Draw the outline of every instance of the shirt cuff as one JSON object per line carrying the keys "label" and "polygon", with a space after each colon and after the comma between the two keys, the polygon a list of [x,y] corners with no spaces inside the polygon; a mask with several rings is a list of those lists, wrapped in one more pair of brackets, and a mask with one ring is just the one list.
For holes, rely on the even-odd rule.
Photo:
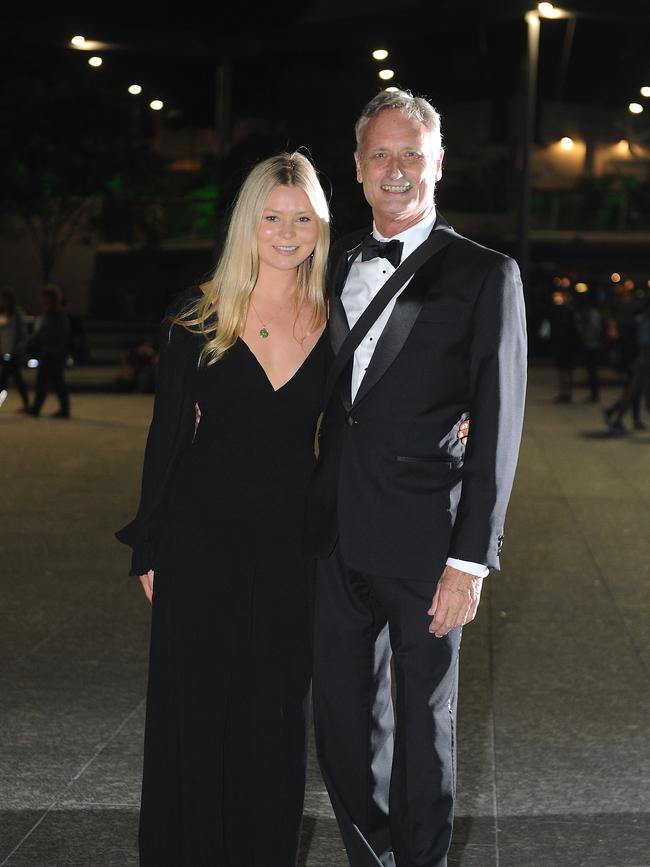
{"label": "shirt cuff", "polygon": [[478,577],[485,578],[489,573],[489,569],[485,565],[459,559],[455,558],[447,558],[446,565],[447,565]]}

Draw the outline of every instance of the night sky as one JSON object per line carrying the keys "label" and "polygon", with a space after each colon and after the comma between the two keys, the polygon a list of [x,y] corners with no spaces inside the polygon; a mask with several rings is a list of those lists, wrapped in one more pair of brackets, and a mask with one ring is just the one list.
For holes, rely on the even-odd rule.
{"label": "night sky", "polygon": [[[4,64],[45,76],[64,65],[77,68],[79,75],[94,75],[120,89],[137,79],[149,94],[164,99],[175,123],[207,126],[213,123],[215,63],[227,53],[233,60],[233,114],[288,119],[290,127],[309,128],[319,105],[338,119],[349,119],[380,84],[376,76],[379,64],[368,56],[373,47],[386,47],[390,52],[388,64],[398,72],[394,83],[427,95],[442,109],[451,102],[508,99],[519,86],[524,39],[523,11],[535,4],[513,2],[416,2],[322,0],[289,5],[265,4],[263,13],[250,4],[214,4],[211,14],[191,3],[172,14],[140,13],[127,17],[111,6],[94,5],[75,15],[55,7],[50,15],[5,19],[3,29]],[[540,96],[570,101],[628,105],[642,84],[650,84],[650,4],[645,0],[620,0],[616,2],[582,1],[566,6],[579,15],[564,86],[557,88],[566,21],[543,21],[540,56]],[[103,53],[104,65],[98,72],[87,67],[87,54],[67,49],[67,41],[77,33],[117,46]]]}
{"label": "night sky", "polygon": [[[145,106],[154,96],[165,101],[161,120],[168,129],[215,126],[216,69],[223,56],[231,58],[233,130],[256,126],[239,157],[242,168],[283,148],[306,148],[337,190],[356,196],[352,171],[353,123],[361,106],[381,87],[377,71],[386,64],[397,71],[393,83],[429,97],[444,117],[464,104],[489,103],[491,118],[487,142],[512,142],[514,106],[521,95],[525,35],[524,12],[535,4],[511,0],[491,2],[447,2],[310,0],[299,5],[266,3],[263,13],[251,4],[214,5],[209,13],[190,3],[167,15],[137,11],[130,17],[110,6],[95,5],[74,13],[58,8],[38,18],[15,15],[2,26],[3,75],[21,75],[45,85],[55,76],[69,81],[72,101],[77,77],[111,92],[126,105],[133,98],[125,90],[133,81],[143,85],[143,116],[153,115]],[[565,78],[559,75],[567,25],[566,21],[542,21],[539,74],[539,101],[559,99],[566,102],[599,104],[619,110],[625,120],[629,101],[640,100],[639,87],[650,83],[650,3],[646,0],[578,0],[567,7],[578,17]],[[99,71],[87,66],[88,53],[69,49],[69,40],[75,33],[110,44]],[[378,64],[369,54],[377,46],[389,49],[389,60]],[[455,139],[449,122],[448,156],[465,144]],[[650,102],[639,123],[650,122]],[[465,123],[462,136],[476,135]]]}

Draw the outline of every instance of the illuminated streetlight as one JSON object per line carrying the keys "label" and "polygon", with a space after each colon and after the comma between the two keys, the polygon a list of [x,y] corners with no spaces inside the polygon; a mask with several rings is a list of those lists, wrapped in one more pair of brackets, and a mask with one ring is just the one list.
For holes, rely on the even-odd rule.
{"label": "illuminated streetlight", "polygon": [[634,114],[638,114],[642,113],[644,109],[642,105],[635,102],[629,103],[628,110]]}
{"label": "illuminated streetlight", "polygon": [[86,40],[84,36],[80,35],[75,35],[70,41],[73,46],[80,48],[84,46]]}
{"label": "illuminated streetlight", "polygon": [[537,10],[540,17],[550,19],[564,18],[569,16],[564,10],[555,7],[551,2],[540,2],[538,5]]}
{"label": "illuminated streetlight", "polygon": [[384,49],[377,49],[372,51],[372,57],[376,60],[381,61],[387,58],[389,54],[388,50]]}
{"label": "illuminated streetlight", "polygon": [[650,86],[642,86],[640,89],[640,93],[643,97],[650,98]]}
{"label": "illuminated streetlight", "polygon": [[101,66],[103,62],[102,58],[98,56],[93,56],[89,58],[88,63],[91,66],[97,68]]}
{"label": "illuminated streetlight", "polygon": [[378,74],[381,80],[389,80],[393,78],[395,74],[394,70],[390,69],[381,69]]}
{"label": "illuminated streetlight", "polygon": [[569,150],[573,149],[574,145],[575,145],[574,140],[570,137],[566,136],[561,139],[560,144],[561,148],[565,150]]}
{"label": "illuminated streetlight", "polygon": [[128,87],[128,91],[130,94],[137,95],[141,93],[142,91],[142,86],[137,84],[133,84]]}
{"label": "illuminated streetlight", "polygon": [[153,111],[158,111],[162,109],[164,105],[163,101],[158,99],[157,99],[150,101],[149,106]]}

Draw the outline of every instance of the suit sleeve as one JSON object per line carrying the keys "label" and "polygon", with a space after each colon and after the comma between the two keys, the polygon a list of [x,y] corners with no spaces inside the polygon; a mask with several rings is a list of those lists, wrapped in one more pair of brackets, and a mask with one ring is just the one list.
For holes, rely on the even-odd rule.
{"label": "suit sleeve", "polygon": [[469,359],[470,397],[470,430],[463,471],[462,489],[449,551],[449,557],[486,564],[489,568],[500,569],[499,556],[503,540],[505,516],[514,478],[522,432],[526,385],[527,351],[525,310],[521,280],[518,267],[512,259],[501,257],[488,271],[475,305]]}
{"label": "suit sleeve", "polygon": [[192,338],[181,325],[171,325],[167,315],[161,326],[159,357],[153,413],[146,444],[142,477],[140,504],[135,518],[115,534],[118,540],[130,546],[133,551],[130,575],[141,575],[154,568],[159,533],[164,513],[169,485],[174,468],[182,452],[191,442],[194,426],[194,414],[189,385],[189,374],[192,362],[191,354]]}

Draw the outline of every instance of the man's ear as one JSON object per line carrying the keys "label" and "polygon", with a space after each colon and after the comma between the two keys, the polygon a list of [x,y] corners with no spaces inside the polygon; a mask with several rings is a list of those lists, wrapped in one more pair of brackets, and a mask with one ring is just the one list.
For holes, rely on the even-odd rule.
{"label": "man's ear", "polygon": [[441,146],[438,156],[436,164],[436,182],[440,181],[442,176],[442,171],[445,151]]}
{"label": "man's ear", "polygon": [[362,165],[361,156],[359,152],[355,150],[354,157],[356,168],[356,177],[358,182],[361,183],[363,182],[362,169]]}

